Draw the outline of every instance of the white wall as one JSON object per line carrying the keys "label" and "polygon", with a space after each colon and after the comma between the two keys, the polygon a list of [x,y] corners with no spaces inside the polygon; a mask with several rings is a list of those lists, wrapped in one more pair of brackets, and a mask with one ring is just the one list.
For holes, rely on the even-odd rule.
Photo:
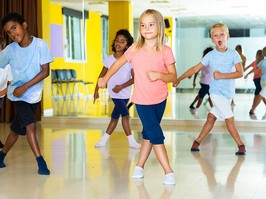
{"label": "white wall", "polygon": [[[174,51],[175,49],[176,62],[176,66],[178,75],[182,74],[189,68],[201,61],[202,53],[205,48],[209,46],[213,46],[211,39],[206,37],[206,28],[183,28],[176,31],[175,46]],[[236,45],[241,44],[243,48],[243,54],[247,57],[247,61],[246,66],[252,62],[255,58],[256,51],[266,46],[266,37],[261,37],[266,33],[262,30],[256,30],[250,31],[251,35],[257,35],[257,32],[259,32],[260,37],[247,37],[237,38],[233,37],[229,39],[228,43],[228,47],[234,49]],[[241,78],[236,80],[236,88],[242,88],[246,89],[250,88],[254,88],[253,82],[252,80],[254,75],[250,75],[248,79]],[[189,79],[185,79],[180,83],[179,88],[192,88],[192,84],[193,78]],[[198,85],[197,83],[197,87],[201,87]]]}

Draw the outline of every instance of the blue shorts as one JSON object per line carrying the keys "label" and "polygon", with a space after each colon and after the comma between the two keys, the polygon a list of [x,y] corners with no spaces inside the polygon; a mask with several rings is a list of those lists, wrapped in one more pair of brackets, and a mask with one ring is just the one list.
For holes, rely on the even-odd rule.
{"label": "blue shorts", "polygon": [[259,93],[260,93],[262,89],[261,85],[260,81],[261,83],[261,78],[257,78],[253,80],[255,85],[255,90],[254,95],[259,95]]}
{"label": "blue shorts", "polygon": [[158,104],[150,105],[142,105],[136,104],[136,108],[140,119],[142,123],[143,127],[142,133],[143,139],[148,140],[153,144],[164,144],[164,139],[165,139],[160,123],[163,116],[166,105],[166,100],[164,100],[164,101]]}
{"label": "blue shorts", "polygon": [[210,89],[209,85],[200,83],[201,87],[198,93],[199,96],[202,100],[204,98],[206,94],[210,95],[209,92],[209,87]]}
{"label": "blue shorts", "polygon": [[16,114],[14,119],[11,123],[11,125],[10,127],[13,132],[18,134],[21,135],[26,135],[26,126],[27,126],[33,123],[36,123],[36,119],[35,114],[40,102],[34,104],[30,104],[26,102],[22,101],[12,101],[12,102],[14,105],[16,112]]}
{"label": "blue shorts", "polygon": [[112,97],[112,100],[114,104],[115,105],[111,115],[111,118],[117,120],[119,119],[120,115],[122,115],[122,117],[127,116],[129,115],[129,111],[127,107],[127,102],[128,104],[129,99],[113,99]]}

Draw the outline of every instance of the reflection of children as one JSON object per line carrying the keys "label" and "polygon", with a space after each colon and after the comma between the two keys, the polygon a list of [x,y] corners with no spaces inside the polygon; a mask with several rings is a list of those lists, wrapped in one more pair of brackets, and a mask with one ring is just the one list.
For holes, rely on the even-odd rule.
{"label": "reflection of children", "polygon": [[261,68],[257,68],[257,66],[264,58],[262,50],[258,50],[256,54],[256,60],[254,61],[248,66],[244,69],[245,71],[251,67],[253,67],[254,68],[243,77],[246,78],[247,78],[249,74],[253,73],[254,71],[254,75],[253,79],[255,86],[256,89],[255,90],[253,102],[252,107],[249,112],[249,114],[254,116],[255,114],[254,112],[256,108],[259,104],[262,99],[263,101],[266,106],[266,100],[263,96],[263,98],[259,95],[262,89],[261,84],[262,70]]}
{"label": "reflection of children", "polygon": [[[190,109],[193,109],[193,112],[196,113],[196,111],[200,106],[202,103],[203,99],[207,93],[209,95],[209,85],[211,78],[210,67],[203,67],[205,68],[201,69],[201,74],[200,83],[201,87],[198,93],[198,94],[190,106]],[[203,57],[209,52],[213,50],[213,48],[211,47],[207,47],[203,52]],[[193,87],[194,89],[196,85],[195,80],[196,82],[196,78],[199,72],[195,73],[193,81]],[[211,107],[213,106],[210,97],[208,99]],[[196,108],[195,109],[194,104],[197,102]]]}
{"label": "reflection of children", "polygon": [[245,155],[245,146],[242,141],[239,134],[235,124],[234,117],[231,107],[231,102],[235,93],[235,83],[234,79],[238,78],[243,76],[243,68],[241,63],[241,59],[238,53],[234,50],[227,47],[227,42],[229,38],[229,32],[228,27],[222,23],[218,23],[213,25],[210,31],[211,38],[212,42],[216,45],[216,48],[203,57],[202,61],[188,70],[175,81],[174,86],[178,85],[182,79],[189,77],[194,74],[200,70],[204,67],[210,67],[213,75],[210,84],[210,94],[213,105],[207,117],[207,120],[203,127],[199,136],[193,143],[191,151],[199,151],[198,147],[205,137],[209,134],[212,129],[217,118],[221,118],[225,119],[226,125],[229,132],[237,144],[239,149],[236,153],[236,155]]}
{"label": "reflection of children", "polygon": [[[137,143],[131,133],[130,125],[129,120],[129,112],[127,106],[127,104],[131,95],[131,85],[134,83],[133,72],[131,65],[132,64],[126,63],[125,66],[120,69],[116,74],[112,76],[108,82],[108,91],[112,100],[115,105],[111,116],[111,120],[104,135],[100,140],[100,141],[95,144],[95,147],[100,147],[105,146],[110,136],[113,132],[117,126],[120,115],[122,115],[122,125],[126,135],[128,139],[129,145],[132,148],[140,148],[140,144]],[[103,77],[114,62],[123,55],[126,50],[133,42],[133,38],[128,30],[120,29],[116,34],[115,40],[114,40],[112,45],[112,49],[115,54],[108,56],[104,62],[104,66],[99,76],[99,77]],[[98,89],[100,88],[96,84],[94,96],[95,101],[99,96]]]}
{"label": "reflection of children", "polygon": [[16,114],[14,119],[11,124],[11,130],[8,136],[2,151],[0,153],[0,168],[5,167],[4,159],[6,155],[16,142],[18,139],[19,135],[26,135],[31,148],[38,164],[38,174],[43,175],[48,175],[50,174],[45,161],[41,154],[36,133],[36,122],[35,113],[40,103],[43,87],[43,81],[49,74],[49,63],[53,61],[53,59],[44,40],[30,36],[27,30],[27,24],[22,16],[16,13],[10,13],[4,17],[2,21],[2,27],[9,37],[14,42],[7,46],[0,54],[0,67],[4,68],[8,64],[10,64],[13,76],[12,82],[8,88],[7,96],[15,106]]}
{"label": "reflection of children", "polygon": [[[8,65],[4,68],[0,68],[0,109],[2,105],[3,104],[4,98],[7,92],[8,86],[11,82],[13,78],[10,67],[10,65]],[[1,51],[5,48],[6,44],[6,42],[4,38],[0,35],[0,51]],[[0,148],[3,148],[4,145],[3,144],[0,139]]]}
{"label": "reflection of children", "polygon": [[112,66],[108,71],[104,77],[99,79],[98,84],[100,88],[104,88],[109,78],[120,68],[127,62],[132,63],[134,74],[134,89],[132,99],[136,106],[137,111],[143,126],[142,137],[143,135],[143,140],[141,146],[139,158],[133,174],[131,178],[143,178],[144,174],[143,169],[152,149],[153,149],[158,160],[164,170],[165,174],[163,182],[164,184],[173,185],[175,184],[175,179],[173,171],[170,166],[166,149],[164,143],[164,135],[160,123],[165,109],[167,96],[168,94],[167,82],[173,82],[176,78],[175,60],[171,48],[165,45],[165,33],[164,20],[161,14],[157,11],[152,9],[148,9],[141,14],[138,25],[139,33],[137,40]]}
{"label": "reflection of children", "polygon": [[254,105],[256,107],[257,107],[259,103],[260,103],[263,98],[266,98],[266,48],[265,46],[262,50],[262,51],[264,58],[263,60],[258,63],[257,68],[256,68],[252,70],[257,70],[261,69],[262,71],[261,81],[261,85],[262,89],[258,95],[258,99]]}

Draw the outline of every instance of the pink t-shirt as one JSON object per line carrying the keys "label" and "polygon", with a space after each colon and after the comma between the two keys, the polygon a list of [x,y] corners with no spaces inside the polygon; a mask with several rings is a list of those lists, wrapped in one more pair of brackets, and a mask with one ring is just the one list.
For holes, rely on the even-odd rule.
{"label": "pink t-shirt", "polygon": [[166,99],[168,95],[167,83],[161,80],[154,81],[150,81],[147,77],[147,71],[156,71],[164,73],[168,72],[167,71],[167,66],[176,62],[172,51],[170,47],[165,45],[162,51],[152,52],[147,52],[142,49],[135,51],[135,44],[133,44],[125,53],[126,58],[132,65],[134,72],[134,88],[132,98],[132,102],[143,105],[149,105],[156,104],[160,103]]}

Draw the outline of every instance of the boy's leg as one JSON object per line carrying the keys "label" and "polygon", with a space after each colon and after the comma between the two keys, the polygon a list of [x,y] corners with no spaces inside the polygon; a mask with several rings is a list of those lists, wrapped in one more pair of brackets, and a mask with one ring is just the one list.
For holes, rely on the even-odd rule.
{"label": "boy's leg", "polygon": [[19,135],[15,133],[11,130],[8,136],[2,151],[0,153],[0,168],[2,168],[6,166],[4,163],[4,159],[6,155],[16,142],[18,139]]}
{"label": "boy's leg", "polygon": [[240,136],[235,124],[234,117],[230,117],[232,118],[225,119],[225,120],[227,127],[228,130],[230,134],[233,138],[237,144],[239,149],[237,153],[236,151],[236,155],[244,155],[246,151],[245,148],[245,146]]}
{"label": "boy's leg", "polygon": [[36,133],[36,125],[37,124],[33,123],[26,126],[26,133],[28,141],[29,144],[33,152],[35,157],[38,164],[38,174],[43,175],[49,175],[50,173],[49,168],[48,170],[47,165],[41,154],[39,145]]}
{"label": "boy's leg", "polygon": [[216,120],[216,117],[211,113],[209,113],[207,117],[207,120],[204,125],[202,129],[200,134],[199,135],[193,143],[191,149],[191,151],[199,151],[198,147],[199,147],[200,144],[210,132],[212,129]]}

